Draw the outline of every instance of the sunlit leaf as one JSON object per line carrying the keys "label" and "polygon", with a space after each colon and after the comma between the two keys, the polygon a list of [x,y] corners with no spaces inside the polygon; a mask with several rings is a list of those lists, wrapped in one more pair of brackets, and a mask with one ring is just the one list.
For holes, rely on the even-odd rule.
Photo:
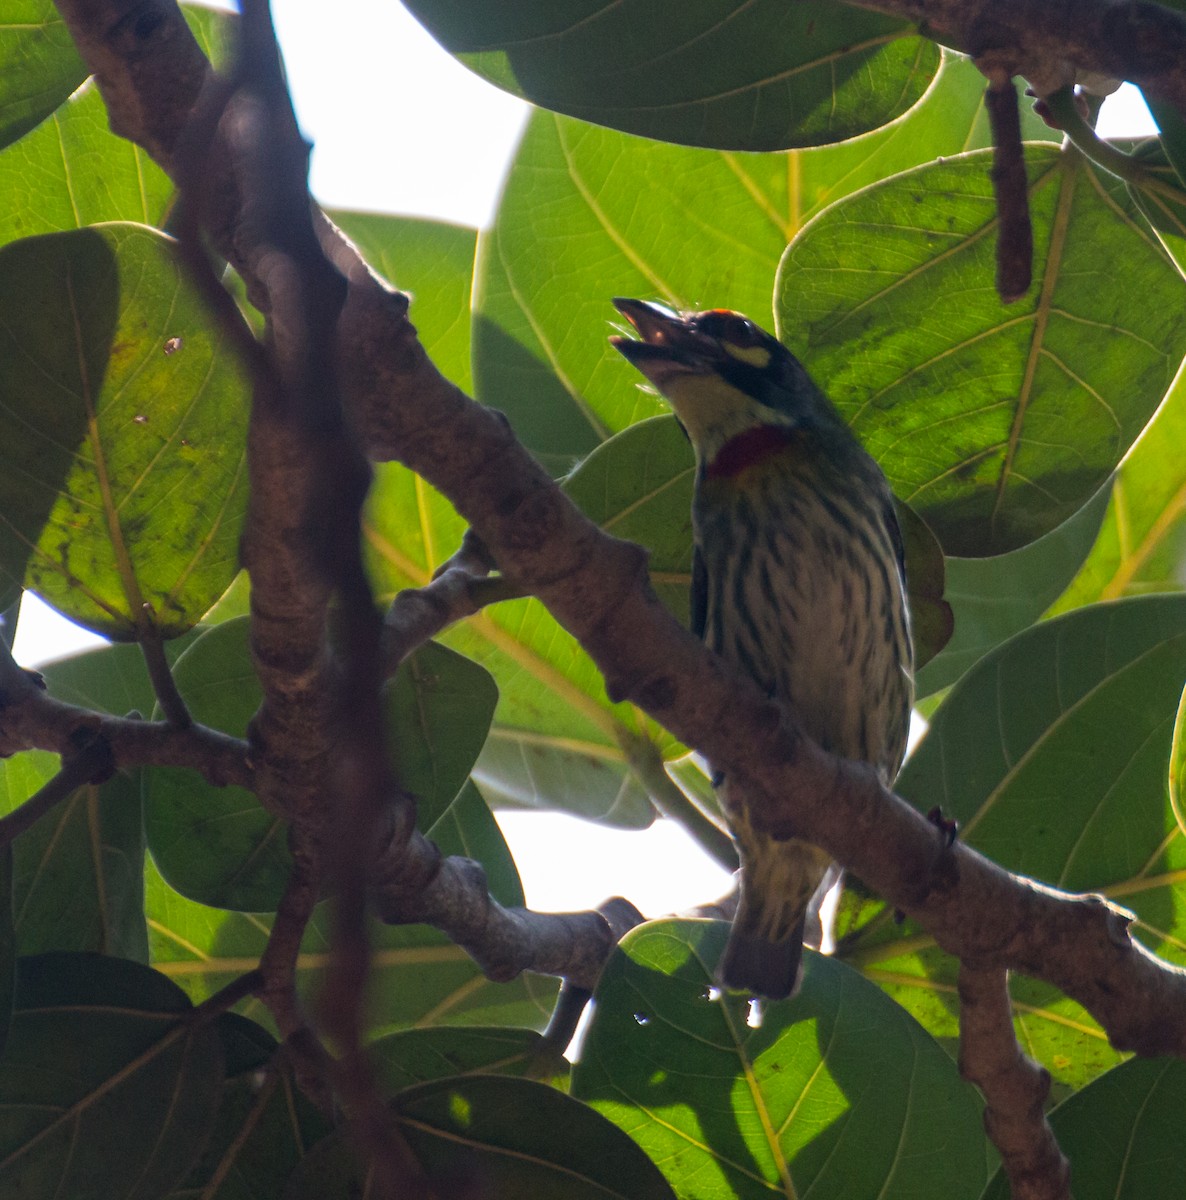
{"label": "sunlit leaf", "polygon": [[528,3],[489,5],[459,0],[405,0],[405,4],[442,44],[480,75],[544,108],[668,142],[747,150],[770,150],[840,141],[884,124],[917,102],[938,65],[937,47],[912,36],[914,27],[896,18],[811,1],[788,7],[777,0],[687,0],[657,20],[649,0],[632,0],[607,6],[599,0],[555,0],[544,8]]}
{"label": "sunlit leaf", "polygon": [[225,348],[225,333],[184,282],[167,239],[142,225],[114,224],[21,240],[0,248],[0,369],[5,399],[0,420],[0,571],[11,577],[24,566],[24,583],[70,618],[118,640],[130,640],[147,620],[168,637],[186,632],[224,590],[237,571],[237,546],[245,498],[242,476],[246,415],[244,383],[234,355]]}
{"label": "sunlit leaf", "polygon": [[622,1126],[662,1168],[679,1196],[722,1197],[912,1195],[979,1196],[991,1165],[976,1092],[960,1079],[956,1065],[907,1013],[841,963],[809,953],[802,990],[794,1000],[763,1005],[760,1023],[749,1023],[745,997],[710,992],[728,928],[723,923],[662,921],[642,926],[627,935],[605,969],[597,989],[593,1019],[572,1082],[573,1093]]}
{"label": "sunlit leaf", "polygon": [[63,21],[50,0],[8,0],[0,22],[0,146],[5,146],[19,138],[63,102],[85,78],[87,72]]}
{"label": "sunlit leaf", "polygon": [[869,188],[829,209],[796,237],[779,268],[779,329],[854,426],[900,496],[919,511],[949,553],[979,557],[1013,550],[1059,525],[1097,491],[1154,412],[1186,351],[1186,285],[1116,179],[1097,171],[1074,150],[1030,145],[1025,152],[1036,249],[1033,287],[1019,302],[1002,306],[992,281],[997,220],[987,153],[973,153],[917,169]]}
{"label": "sunlit leaf", "polygon": [[[627,705],[610,706],[601,675],[570,634],[565,633],[537,600],[522,600],[493,605],[445,634],[442,640],[486,667],[498,681],[500,698],[490,739],[475,771],[494,801],[555,807],[629,827],[646,826],[653,816],[650,802],[638,786],[629,779],[619,731],[637,732],[644,719]],[[434,569],[459,546],[465,526],[450,505],[417,476],[392,463],[378,468],[365,530],[369,563],[380,594],[427,584]],[[554,772],[555,750],[578,763],[579,778]],[[548,760],[536,769],[536,749]]]}

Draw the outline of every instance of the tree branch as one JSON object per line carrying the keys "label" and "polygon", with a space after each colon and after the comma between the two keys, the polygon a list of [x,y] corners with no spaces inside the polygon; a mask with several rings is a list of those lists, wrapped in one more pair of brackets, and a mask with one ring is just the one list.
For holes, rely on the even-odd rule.
{"label": "tree branch", "polygon": [[960,1002],[960,1069],[963,1076],[978,1087],[986,1099],[985,1129],[1002,1156],[1003,1167],[1010,1182],[1012,1200],[1071,1200],[1070,1165],[1060,1150],[1042,1109],[1050,1091],[1050,1073],[1023,1054],[1016,1040],[1006,972],[994,969],[980,970],[961,963],[958,986]]}
{"label": "tree branch", "polygon": [[1023,76],[1038,95],[1044,96],[1068,84],[1080,83],[1092,91],[1107,81],[1127,80],[1186,111],[1186,15],[1161,5],[1137,0],[948,0],[847,0],[847,5],[901,17],[918,24],[925,35],[977,58],[989,51],[1008,64],[1008,74]]}

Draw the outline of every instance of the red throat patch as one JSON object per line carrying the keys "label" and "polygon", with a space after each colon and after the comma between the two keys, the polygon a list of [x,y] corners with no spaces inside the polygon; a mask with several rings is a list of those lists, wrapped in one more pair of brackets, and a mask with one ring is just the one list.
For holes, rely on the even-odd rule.
{"label": "red throat patch", "polygon": [[788,448],[794,440],[794,430],[774,425],[760,425],[745,431],[728,441],[707,465],[705,474],[707,479],[720,479],[733,477],[750,467],[755,466]]}

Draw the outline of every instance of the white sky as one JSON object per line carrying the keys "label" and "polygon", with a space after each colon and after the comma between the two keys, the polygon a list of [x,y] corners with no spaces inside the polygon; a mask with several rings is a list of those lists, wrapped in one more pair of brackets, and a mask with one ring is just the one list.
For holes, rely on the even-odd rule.
{"label": "white sky", "polygon": [[[312,191],[324,205],[428,216],[473,225],[484,225],[493,214],[503,174],[527,114],[527,106],[474,76],[443,51],[396,0],[337,0],[329,20],[326,7],[303,0],[274,0],[274,13],[299,118],[313,145]],[[587,908],[614,894],[626,895],[649,917],[683,909],[720,895],[728,885],[727,875],[706,859],[677,826],[661,821],[644,833],[622,834],[558,815],[505,813],[498,817],[515,853],[531,906],[555,910]],[[96,644],[99,639],[69,624],[32,597],[26,596],[15,646],[17,660],[30,666]],[[1152,124],[1137,92],[1127,86],[1105,106],[1098,129],[1107,136],[1152,132]]]}

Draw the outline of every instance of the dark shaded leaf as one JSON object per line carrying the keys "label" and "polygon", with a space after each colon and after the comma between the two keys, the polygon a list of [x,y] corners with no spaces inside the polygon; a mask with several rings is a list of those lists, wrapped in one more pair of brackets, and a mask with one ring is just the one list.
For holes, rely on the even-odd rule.
{"label": "dark shaded leaf", "polygon": [[[265,811],[254,794],[238,786],[214,787],[196,772],[152,767],[143,772],[146,840],[158,868],[174,889],[203,904],[251,912],[274,911],[282,894],[292,865],[287,846],[287,823]],[[238,618],[207,629],[175,663],[174,678],[195,720],[241,738],[262,699],[262,691],[251,664],[248,619]]]}
{"label": "dark shaded leaf", "polygon": [[840,141],[884,124],[918,101],[939,64],[938,49],[913,35],[915,27],[894,18],[809,0],[789,8],[777,0],[690,0],[665,10],[660,21],[648,0],[632,0],[608,6],[598,0],[556,0],[544,7],[529,2],[489,5],[463,0],[404,0],[407,7],[451,53],[488,80],[543,107],[636,134],[689,145],[750,150],[770,150]]}
{"label": "dark shaded leaf", "polygon": [[212,1128],[223,1082],[222,1042],[213,1026],[186,1022],[190,1002],[177,987],[144,966],[96,955],[54,954],[20,960],[11,1036],[0,1073],[0,1189],[5,1195],[34,1197],[69,1196],[73,1200],[112,1200],[123,1196],[145,1200],[168,1192],[188,1171]]}

